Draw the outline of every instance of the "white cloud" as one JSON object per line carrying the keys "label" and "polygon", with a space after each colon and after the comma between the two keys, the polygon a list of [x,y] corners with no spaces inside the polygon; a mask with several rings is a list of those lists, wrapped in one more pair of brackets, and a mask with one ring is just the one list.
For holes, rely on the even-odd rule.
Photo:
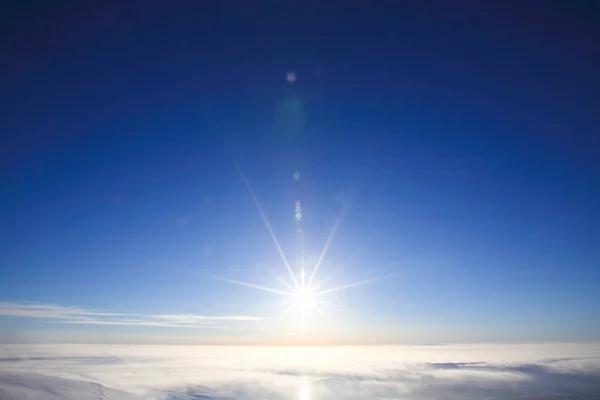
{"label": "white cloud", "polygon": [[75,319],[87,316],[130,316],[133,314],[109,313],[101,313],[89,311],[74,307],[65,307],[53,305],[47,305],[32,303],[20,303],[0,302],[0,315],[36,318],[69,319]]}
{"label": "white cloud", "polygon": [[69,320],[53,321],[59,323],[71,324],[86,325],[102,325],[125,326],[143,326],[166,327],[182,327],[191,328],[198,327],[198,325],[188,325],[175,323],[161,322],[142,321],[132,320],[97,320],[88,319],[84,320]]}
{"label": "white cloud", "polygon": [[210,316],[188,315],[179,315],[159,314],[157,315],[153,315],[154,318],[165,319],[177,321],[186,321],[188,322],[197,321],[253,321],[265,319],[265,317],[249,316]]}
{"label": "white cloud", "polygon": [[[10,399],[32,399],[93,398],[92,394],[104,390],[106,399],[140,398],[145,399],[235,399],[239,400],[262,399],[278,400],[306,398],[310,400],[347,399],[361,400],[402,398],[447,400],[504,399],[596,399],[600,393],[600,344],[581,344],[421,346],[324,347],[246,347],[111,345],[107,346],[73,345],[0,345],[0,397]],[[20,396],[24,391],[37,391],[30,397]],[[67,392],[72,396],[55,396]],[[64,382],[64,378],[77,380]]]}
{"label": "white cloud", "polygon": [[250,321],[256,321],[266,318],[254,316],[207,316],[188,314],[181,315],[175,314],[142,314],[98,312],[75,307],[69,307],[31,303],[22,303],[0,302],[0,316],[6,316],[47,319],[52,322],[57,323],[87,325],[110,325],[133,326],[164,327],[197,328],[213,327],[217,322]]}

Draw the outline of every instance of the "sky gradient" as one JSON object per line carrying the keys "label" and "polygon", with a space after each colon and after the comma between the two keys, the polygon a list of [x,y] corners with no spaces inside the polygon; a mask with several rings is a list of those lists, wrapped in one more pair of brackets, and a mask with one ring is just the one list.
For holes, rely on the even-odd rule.
{"label": "sky gradient", "polygon": [[[599,340],[600,220],[600,86],[597,25],[598,7],[580,2],[532,2],[526,7],[509,2],[503,5],[453,5],[423,2],[385,7],[308,8],[276,5],[235,8],[182,1],[181,7],[165,8],[162,2],[125,2],[115,5],[13,6],[3,17],[2,47],[8,49],[1,70],[3,118],[0,152],[0,200],[4,216],[0,229],[0,336],[3,340],[124,341],[128,340],[212,343],[416,343]],[[294,315],[282,316],[281,296],[210,277],[217,276],[272,287],[288,274],[240,172],[245,175],[292,267],[298,271],[301,255],[294,202],[301,201],[307,270],[315,264],[338,216],[341,221],[319,270],[318,281],[330,277],[323,287],[334,287],[377,277],[386,278],[327,295],[326,315],[310,315],[305,333],[299,334]],[[285,80],[288,71],[295,71],[296,81]]]}

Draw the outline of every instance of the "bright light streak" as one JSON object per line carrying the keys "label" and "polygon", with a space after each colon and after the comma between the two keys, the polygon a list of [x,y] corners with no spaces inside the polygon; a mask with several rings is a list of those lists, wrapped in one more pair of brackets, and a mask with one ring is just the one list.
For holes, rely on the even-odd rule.
{"label": "bright light streak", "polygon": [[299,394],[298,399],[301,400],[310,400],[310,388],[308,384],[309,383],[303,382],[300,387],[299,390]]}
{"label": "bright light streak", "polygon": [[267,272],[269,275],[275,279],[280,283],[287,289],[291,292],[292,292],[296,289],[281,278],[269,270],[267,270]]}
{"label": "bright light streak", "polygon": [[301,287],[305,287],[305,242],[303,230],[299,229],[298,232],[300,236],[301,244],[301,258],[300,262],[301,270]]}
{"label": "bright light streak", "polygon": [[313,289],[316,293],[318,291],[317,289],[322,286],[326,284],[334,275],[334,273],[330,273],[323,279],[318,282],[313,282],[310,287],[311,287],[312,291]]}
{"label": "bright light streak", "polygon": [[329,316],[317,303],[321,303],[317,300],[315,300],[315,304],[314,304],[313,308],[320,313],[323,317],[328,318],[329,318]]}
{"label": "bright light streak", "polygon": [[319,296],[330,293],[348,289],[351,288],[363,285],[369,283],[377,281],[390,277],[390,275],[386,275],[388,276],[382,276],[369,279],[340,286],[334,288],[328,289],[315,293],[314,296]]}
{"label": "bright light streak", "polygon": [[249,182],[237,160],[235,160],[236,166],[254,202],[273,241],[276,246],[279,253],[293,281],[295,286],[300,287],[288,261],[279,243],[276,238],[269,222],[262,208],[259,203]]}
{"label": "bright light streak", "polygon": [[291,296],[294,294],[280,290],[275,289],[264,286],[258,285],[252,283],[236,280],[223,277],[215,276],[211,276],[212,278],[232,283],[239,285],[257,289],[260,290],[279,294],[287,296]]}
{"label": "bright light streak", "polygon": [[319,257],[311,275],[308,282],[308,286],[310,287],[314,278],[315,278],[321,264],[329,248],[332,239],[339,226],[344,212],[344,208],[342,208],[337,218],[327,239],[323,249]]}

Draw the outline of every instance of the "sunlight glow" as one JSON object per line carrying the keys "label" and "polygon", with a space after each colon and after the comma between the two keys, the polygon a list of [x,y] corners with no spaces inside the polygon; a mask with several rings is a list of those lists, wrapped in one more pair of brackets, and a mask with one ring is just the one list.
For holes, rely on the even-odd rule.
{"label": "sunlight glow", "polygon": [[326,254],[329,249],[332,239],[338,228],[343,215],[344,209],[342,209],[336,219],[324,246],[323,250],[321,252],[317,262],[314,267],[311,275],[308,281],[308,286],[310,287],[313,281],[316,276],[320,266]]}
{"label": "sunlight glow", "polygon": [[302,287],[294,292],[293,297],[293,302],[295,307],[301,311],[308,311],[314,304],[314,292],[310,288],[306,287]]}
{"label": "sunlight glow", "polygon": [[299,397],[298,395],[299,400],[310,400],[310,390],[309,385],[305,382],[303,382],[300,387],[299,390]]}
{"label": "sunlight glow", "polygon": [[[307,315],[314,310],[327,317],[325,313],[318,304],[324,305],[331,304],[316,298],[324,295],[359,286],[368,283],[380,280],[389,276],[381,276],[326,289],[320,289],[327,279],[320,282],[315,282],[319,269],[330,247],[333,237],[338,229],[343,215],[347,208],[344,206],[337,217],[310,275],[305,275],[305,255],[304,230],[299,226],[297,230],[301,250],[299,278],[297,278],[285,255],[257,198],[247,178],[240,165],[236,160],[237,169],[262,219],[292,281],[292,285],[268,271],[285,289],[278,289],[252,283],[229,278],[213,276],[211,277],[242,286],[286,296],[289,300],[283,303],[289,305],[283,314],[295,310],[303,331],[305,330],[305,320]],[[301,224],[301,204],[298,199],[295,204],[295,216],[297,226]],[[308,386],[303,386],[300,391],[300,398],[304,400],[309,398]]]}

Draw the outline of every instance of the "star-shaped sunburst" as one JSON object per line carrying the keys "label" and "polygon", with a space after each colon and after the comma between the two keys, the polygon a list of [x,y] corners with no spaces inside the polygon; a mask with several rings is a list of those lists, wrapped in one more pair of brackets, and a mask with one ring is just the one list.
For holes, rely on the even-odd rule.
{"label": "star-shaped sunburst", "polygon": [[300,271],[300,279],[297,278],[281,246],[274,233],[270,223],[239,163],[236,161],[237,168],[245,184],[277,250],[293,284],[291,284],[279,277],[274,276],[282,285],[282,289],[274,288],[229,278],[212,276],[214,278],[236,284],[260,290],[279,294],[287,298],[285,303],[289,305],[285,312],[295,311],[300,318],[300,323],[304,331],[306,315],[313,309],[325,314],[320,305],[328,304],[319,298],[324,295],[358,286],[384,278],[383,276],[359,281],[326,289],[318,289],[321,285],[314,282],[323,260],[329,249],[332,240],[340,224],[345,208],[341,210],[329,234],[324,246],[308,279],[305,278],[304,238],[300,223],[302,217],[300,201],[296,201],[296,211],[295,218],[298,225],[297,231],[302,243],[302,251]]}

